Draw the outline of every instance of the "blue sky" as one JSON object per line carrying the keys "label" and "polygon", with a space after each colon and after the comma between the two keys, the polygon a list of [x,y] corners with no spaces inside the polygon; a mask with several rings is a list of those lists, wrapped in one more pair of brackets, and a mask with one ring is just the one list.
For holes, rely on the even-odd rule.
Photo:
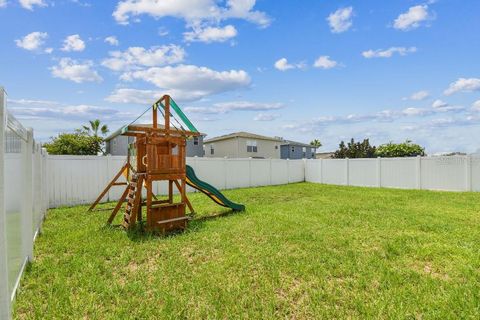
{"label": "blue sky", "polygon": [[429,153],[456,151],[474,152],[480,148],[480,20],[478,16],[480,2],[473,0],[401,1],[227,0],[132,0],[110,1],[73,0],[0,0],[0,84],[7,89],[10,110],[27,125],[33,127],[39,140],[46,140],[57,133],[71,131],[90,119],[99,118],[113,130],[131,121],[159,96],[169,92],[199,129],[210,137],[235,131],[246,131],[308,142],[316,137],[323,142],[325,151],[334,150],[341,140],[370,138],[374,144],[410,139],[425,146]]}

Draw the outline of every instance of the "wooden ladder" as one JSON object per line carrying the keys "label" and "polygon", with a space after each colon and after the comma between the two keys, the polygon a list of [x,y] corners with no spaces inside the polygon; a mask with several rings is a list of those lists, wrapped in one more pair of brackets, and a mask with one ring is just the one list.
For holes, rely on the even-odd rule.
{"label": "wooden ladder", "polygon": [[136,174],[132,174],[128,189],[127,204],[122,225],[127,230],[130,226],[135,224],[137,218],[137,214],[141,207],[139,207],[141,202],[141,193],[142,189],[143,177]]}

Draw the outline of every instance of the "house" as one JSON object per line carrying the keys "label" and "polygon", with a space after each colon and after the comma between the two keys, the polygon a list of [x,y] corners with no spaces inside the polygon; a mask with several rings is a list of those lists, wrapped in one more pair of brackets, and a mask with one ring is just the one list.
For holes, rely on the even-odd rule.
{"label": "house", "polygon": [[283,142],[283,139],[278,137],[269,137],[247,132],[237,132],[213,138],[204,141],[205,157],[218,157],[241,158],[267,158],[280,159],[280,148]]}
{"label": "house", "polygon": [[315,157],[316,147],[304,143],[288,140],[284,140],[281,146],[281,159],[314,159]]}
{"label": "house", "polygon": [[[133,143],[135,138],[133,137],[121,135],[122,131],[120,128],[105,139],[106,147],[106,153],[112,155],[121,155],[126,156],[128,151],[128,147],[130,143]],[[186,151],[188,157],[203,157],[204,155],[203,141],[206,134],[201,133],[201,135],[187,140]],[[158,125],[158,127],[162,128],[162,125]],[[146,126],[152,126],[150,125],[143,125]]]}
{"label": "house", "polygon": [[319,159],[329,159],[333,157],[334,153],[335,152],[318,152],[317,154],[316,152],[316,157],[314,158]]}

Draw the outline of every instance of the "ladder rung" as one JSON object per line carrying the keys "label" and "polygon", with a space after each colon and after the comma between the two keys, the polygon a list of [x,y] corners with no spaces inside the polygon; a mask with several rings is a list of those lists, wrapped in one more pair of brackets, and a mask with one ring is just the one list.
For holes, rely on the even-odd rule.
{"label": "ladder rung", "polygon": [[165,220],[156,222],[158,223],[156,224],[164,224],[174,222],[186,220],[191,219],[187,216],[183,217],[181,217]]}

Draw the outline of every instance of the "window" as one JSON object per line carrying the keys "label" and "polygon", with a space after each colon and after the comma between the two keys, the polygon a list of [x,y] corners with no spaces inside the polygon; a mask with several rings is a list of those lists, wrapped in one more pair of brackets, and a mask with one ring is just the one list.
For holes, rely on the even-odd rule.
{"label": "window", "polygon": [[294,153],[295,152],[295,148],[293,145],[291,148],[291,152]]}
{"label": "window", "polygon": [[275,150],[278,150],[278,145],[275,145]]}
{"label": "window", "polygon": [[302,147],[302,152],[305,153],[306,153],[306,147]]}
{"label": "window", "polygon": [[193,139],[193,144],[195,145],[199,145],[199,137],[195,136]]}
{"label": "window", "polygon": [[210,146],[210,154],[213,155],[214,155],[214,146],[212,143]]}
{"label": "window", "polygon": [[247,140],[246,144],[247,148],[247,152],[254,152],[256,153],[258,151],[257,146],[257,141],[255,140]]}

